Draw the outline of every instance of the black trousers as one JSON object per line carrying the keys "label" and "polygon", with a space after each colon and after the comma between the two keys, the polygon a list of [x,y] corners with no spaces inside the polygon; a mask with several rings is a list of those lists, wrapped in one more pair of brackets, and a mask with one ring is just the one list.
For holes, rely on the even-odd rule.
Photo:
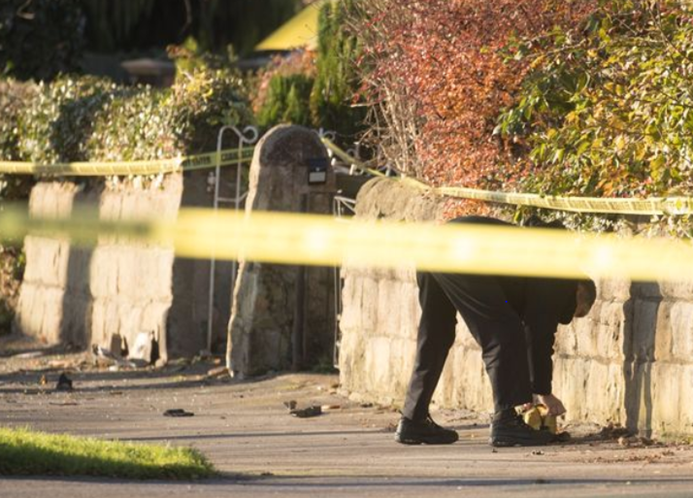
{"label": "black trousers", "polygon": [[493,389],[494,407],[496,412],[532,401],[532,396],[526,344],[523,325],[518,314],[508,302],[499,280],[495,277],[470,275],[418,272],[417,277],[422,313],[418,331],[418,341],[415,365],[406,397],[403,414],[407,418],[418,421],[427,418],[430,403],[444,366],[449,350],[455,340],[456,312],[460,313],[470,331],[482,350],[482,357]]}

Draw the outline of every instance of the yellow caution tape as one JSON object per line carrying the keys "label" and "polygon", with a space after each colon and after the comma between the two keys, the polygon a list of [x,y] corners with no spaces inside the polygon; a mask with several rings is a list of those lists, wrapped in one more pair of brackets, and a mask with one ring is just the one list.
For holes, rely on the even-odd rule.
{"label": "yellow caution tape", "polygon": [[687,215],[693,213],[693,199],[688,197],[671,197],[667,198],[659,197],[642,199],[630,198],[563,197],[521,193],[506,193],[457,187],[441,187],[431,189],[438,194],[456,197],[548,209],[584,213],[621,214],[646,215]]}
{"label": "yellow caution tape", "polygon": [[172,247],[179,257],[229,259],[241,259],[270,263],[310,265],[341,265],[394,268],[410,265],[423,270],[470,273],[554,277],[613,277],[647,281],[662,280],[678,281],[693,278],[693,244],[679,240],[665,239],[621,238],[611,234],[589,235],[560,230],[457,224],[396,223],[383,221],[342,223],[331,216],[306,215],[272,212],[256,212],[249,215],[231,210],[214,212],[208,209],[182,209],[176,221],[133,221],[115,222],[96,219],[95,215],[76,211],[71,219],[34,219],[15,208],[0,213],[0,232],[2,240],[13,239],[17,241],[28,234],[55,236],[61,234],[71,237],[74,244],[93,245],[99,238],[112,237],[126,241],[135,240]]}
{"label": "yellow caution tape", "polygon": [[[412,185],[440,195],[523,206],[583,213],[621,214],[644,215],[693,215],[693,198],[681,196],[669,197],[657,197],[641,199],[633,198],[564,197],[522,193],[507,193],[460,187],[432,187],[412,178],[404,178]],[[365,164],[350,156],[327,138],[323,138],[323,143],[338,157],[346,163],[352,165],[362,172],[377,176],[384,176],[381,172],[368,168]]]}
{"label": "yellow caution tape", "polygon": [[34,162],[0,161],[0,173],[48,175],[57,176],[96,176],[127,175],[148,175],[216,167],[218,155],[220,166],[226,166],[240,162],[248,162],[252,157],[254,149],[249,147],[238,149],[231,149],[182,157],[157,160],[123,161],[79,162],[44,164]]}
{"label": "yellow caution tape", "polygon": [[326,137],[321,137],[323,144],[345,163],[353,166],[359,171],[373,175],[382,177],[386,176],[382,172],[369,168],[363,163],[357,159],[350,156],[343,150]]}

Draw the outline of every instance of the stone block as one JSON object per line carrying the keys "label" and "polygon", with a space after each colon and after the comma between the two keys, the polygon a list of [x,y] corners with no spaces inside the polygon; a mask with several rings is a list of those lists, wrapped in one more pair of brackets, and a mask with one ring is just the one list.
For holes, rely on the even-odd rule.
{"label": "stone block", "polygon": [[[130,347],[134,344],[139,334],[145,330],[141,327],[143,308],[142,304],[136,301],[126,300],[128,301],[121,301],[118,306],[117,311],[119,319],[118,322],[119,325],[117,333],[124,338]],[[146,332],[154,332],[154,330],[146,330]]]}
{"label": "stone block", "polygon": [[121,196],[115,192],[106,190],[101,197],[99,210],[101,218],[108,220],[118,220],[121,216]]}
{"label": "stone block", "polygon": [[[165,339],[167,310],[171,306],[173,250],[144,244],[119,241],[114,237],[100,237],[96,248],[92,251],[74,249],[66,239],[38,237],[27,237],[24,244],[27,261],[25,276],[20,293],[20,307],[16,321],[17,328],[52,342],[61,341],[84,343],[92,340],[106,347],[110,344],[110,338],[122,329],[127,329],[132,335],[140,332],[141,322],[151,322],[152,328]],[[182,188],[182,175],[167,175],[163,182],[163,188],[145,189],[134,188],[122,183],[116,188],[86,188],[67,182],[40,182],[33,188],[30,200],[30,210],[35,215],[54,217],[69,215],[75,202],[99,207],[100,217],[107,219],[142,218],[175,219],[180,205]],[[157,316],[145,317],[149,304],[157,300],[163,302],[152,312]]]}
{"label": "stone block", "polygon": [[119,313],[118,312],[118,302],[114,299],[108,299],[104,304],[104,319],[103,324],[104,340],[110,341],[110,337],[115,334],[119,334],[121,330]]}
{"label": "stone block", "polygon": [[415,340],[411,337],[401,337],[399,338],[394,338],[390,340],[390,356],[389,360],[392,367],[392,373],[391,386],[397,398],[401,399],[405,395],[409,380],[414,367],[415,354],[417,345]]}
{"label": "stone block", "polygon": [[631,298],[631,281],[626,279],[602,279],[597,281],[597,289],[598,299],[601,301],[617,301],[624,302]]}
{"label": "stone block", "polygon": [[90,274],[90,293],[96,298],[116,297],[118,294],[118,247],[110,245],[95,247],[90,264],[91,269]]}
{"label": "stone block", "polygon": [[63,343],[72,344],[81,347],[85,347],[91,344],[91,331],[92,301],[90,297],[85,295],[78,295],[66,293],[60,305],[62,309],[62,319],[60,325],[60,333],[59,342]]}
{"label": "stone block", "polygon": [[172,283],[173,285],[173,272],[174,254],[173,250],[164,248],[156,248],[151,250],[155,256],[152,264],[155,266],[155,272],[151,282],[154,287],[152,289],[152,296],[157,299],[170,299],[173,294]]}
{"label": "stone block", "polygon": [[648,436],[650,432],[662,435],[690,431],[693,427],[686,428],[684,420],[690,419],[693,414],[693,407],[691,403],[693,388],[682,381],[691,381],[690,373],[692,365],[683,366],[678,364],[657,361],[649,365],[650,371],[647,380],[649,384],[644,386],[638,428]]}
{"label": "stone block", "polygon": [[106,297],[95,297],[92,307],[92,315],[91,319],[92,325],[92,332],[91,343],[105,348],[109,346],[111,337],[107,332],[107,314],[106,309],[108,305],[108,301]]}
{"label": "stone block", "polygon": [[399,281],[393,280],[379,280],[377,290],[377,295],[374,301],[376,304],[375,312],[377,316],[376,321],[377,330],[384,331],[386,335],[396,337],[400,336],[403,325],[402,320],[402,315],[400,311],[400,306],[402,294],[402,285]]}
{"label": "stone block", "polygon": [[676,281],[672,282],[666,281],[659,282],[660,294],[665,297],[680,300],[693,300],[693,280],[683,280],[681,281]]}
{"label": "stone block", "polygon": [[555,338],[554,349],[556,353],[569,356],[576,355],[578,350],[578,335],[588,333],[585,329],[589,327],[588,318],[583,318],[568,325],[561,325],[558,329]]}
{"label": "stone block", "polygon": [[26,258],[26,266],[24,276],[24,281],[33,282],[39,282],[51,286],[64,286],[67,282],[67,269],[70,251],[70,245],[68,241],[64,239],[56,239],[44,237],[26,236],[24,247]]}
{"label": "stone block", "polygon": [[171,300],[165,301],[158,301],[150,302],[145,305],[141,315],[139,329],[143,331],[153,331],[160,348],[160,353],[162,356],[166,354],[166,350],[165,346],[167,338],[167,322],[171,306]]}
{"label": "stone block", "polygon": [[591,358],[618,359],[623,357],[628,339],[629,326],[623,303],[616,301],[609,301],[605,302],[597,301],[588,316],[580,319],[575,319],[569,326],[565,327],[566,332],[559,334],[556,350],[562,353],[583,356]]}
{"label": "stone block", "polygon": [[[361,279],[354,275],[350,275],[344,280],[344,284],[342,288],[342,310],[340,316],[339,325],[341,330],[364,330],[362,316],[362,298]],[[350,335],[342,333],[343,337],[347,337]]]}
{"label": "stone block", "polygon": [[64,295],[62,289],[27,283],[23,288],[20,296],[16,322],[17,326],[23,333],[40,339],[50,344],[57,344],[61,338],[61,327],[63,319],[63,303]]}
{"label": "stone block", "polygon": [[65,280],[64,286],[68,294],[90,294],[90,282],[92,249],[78,248],[73,246],[69,250],[67,260]]}
{"label": "stone block", "polygon": [[693,356],[693,303],[686,301],[674,301],[664,300],[659,307],[654,349],[654,358],[658,360],[690,363]]}
{"label": "stone block", "polygon": [[377,323],[378,315],[377,311],[378,297],[378,290],[379,284],[374,278],[363,278],[361,281],[361,297],[360,301],[361,305],[361,326],[363,330],[370,331],[377,330]]}
{"label": "stone block", "polygon": [[631,297],[635,299],[660,301],[662,298],[662,294],[659,282],[633,282],[631,285]]}
{"label": "stone block", "polygon": [[117,295],[130,295],[137,292],[137,280],[138,268],[132,264],[134,260],[131,249],[125,246],[117,246],[117,250],[114,251],[115,258],[113,263],[117,269]]}
{"label": "stone block", "polygon": [[654,361],[655,334],[658,318],[660,303],[642,300],[638,300],[633,309],[633,322],[631,327],[633,336],[631,350],[631,354],[642,361]]}
{"label": "stone block", "polygon": [[46,217],[67,216],[71,213],[74,197],[78,190],[75,184],[67,182],[52,182],[41,182],[34,186],[30,195],[29,205],[31,214],[35,216]]}
{"label": "stone block", "polygon": [[[62,332],[66,301],[66,296],[64,290],[60,288],[53,287],[51,288],[43,288],[43,296],[42,300],[43,304],[41,316],[39,337],[47,338],[51,343],[56,343],[60,341]],[[75,341],[76,344],[81,344],[81,341]]]}
{"label": "stone block", "polygon": [[36,283],[24,281],[21,288],[21,292],[19,296],[16,316],[15,321],[16,328],[21,332],[30,336],[38,337],[38,328],[33,326],[32,320],[35,319],[35,302],[37,290]]}
{"label": "stone block", "polygon": [[[434,398],[437,405],[443,407],[453,407],[485,412],[493,412],[493,399],[492,392],[479,347],[470,348],[463,343],[458,343],[451,348],[442,377]],[[472,337],[467,331],[461,331],[464,335]],[[458,327],[458,336],[461,335]]]}
{"label": "stone block", "polygon": [[571,357],[567,358],[558,356],[554,360],[554,368],[553,391],[564,403],[567,409],[566,420],[571,421],[592,422],[602,425],[610,421],[620,423],[625,423],[625,414],[622,409],[624,396],[624,383],[622,367],[619,363],[601,362],[589,358],[577,357]]}
{"label": "stone block", "polygon": [[392,378],[390,371],[390,347],[391,341],[389,337],[375,336],[370,339],[368,348],[365,350],[364,361],[365,368],[368,373],[368,378],[372,386],[381,386],[390,385]]}

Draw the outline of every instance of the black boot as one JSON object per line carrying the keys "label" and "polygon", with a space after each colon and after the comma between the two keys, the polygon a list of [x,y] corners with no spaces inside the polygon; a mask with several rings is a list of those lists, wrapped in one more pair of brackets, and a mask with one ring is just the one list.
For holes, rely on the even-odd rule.
{"label": "black boot", "polygon": [[554,436],[548,430],[536,430],[525,423],[521,415],[517,414],[513,409],[498,413],[494,417],[491,427],[490,445],[497,447],[520,446],[541,446],[546,445],[553,440]]}
{"label": "black boot", "polygon": [[398,425],[395,436],[395,441],[400,443],[413,445],[418,444],[451,444],[457,441],[459,437],[456,431],[443,428],[435,423],[429,415],[424,421],[417,422],[404,417],[402,417]]}

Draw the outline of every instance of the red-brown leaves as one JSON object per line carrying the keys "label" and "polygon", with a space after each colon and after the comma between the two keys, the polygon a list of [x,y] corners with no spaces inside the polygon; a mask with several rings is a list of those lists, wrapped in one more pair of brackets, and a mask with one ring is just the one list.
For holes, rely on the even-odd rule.
{"label": "red-brown leaves", "polygon": [[[412,142],[420,165],[413,165],[409,171],[434,184],[455,184],[473,187],[488,186],[500,162],[512,161],[505,147],[492,133],[500,110],[512,104],[528,68],[528,60],[517,61],[512,58],[514,40],[533,40],[547,33],[555,24],[566,25],[581,17],[595,1],[521,0],[371,0],[364,10],[370,20],[363,26],[367,52],[372,66],[368,81],[373,102],[385,102],[399,99],[416,109],[408,121],[397,127],[390,126],[389,134],[401,134],[392,143]],[[398,116],[391,116],[387,122],[397,121]],[[389,109],[402,108],[394,105]]]}

